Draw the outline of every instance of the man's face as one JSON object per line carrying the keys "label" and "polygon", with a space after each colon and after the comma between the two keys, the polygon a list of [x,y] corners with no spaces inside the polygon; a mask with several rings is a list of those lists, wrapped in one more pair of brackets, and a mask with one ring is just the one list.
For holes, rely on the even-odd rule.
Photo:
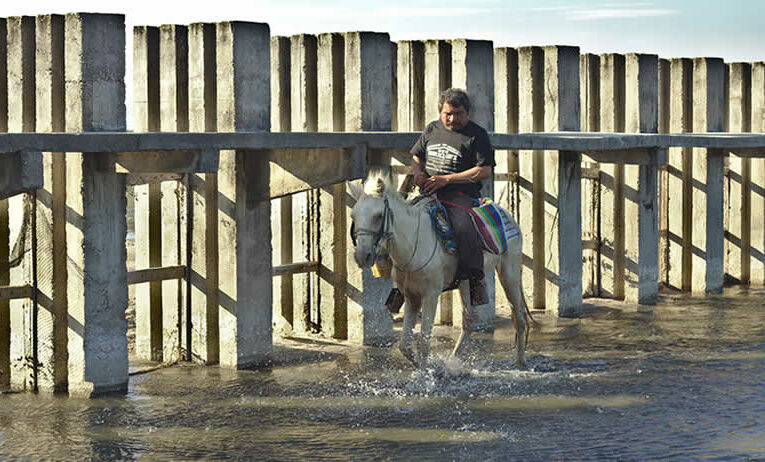
{"label": "man's face", "polygon": [[466,126],[469,120],[469,115],[463,106],[453,106],[447,103],[444,103],[441,108],[440,117],[443,124],[448,130],[460,130]]}

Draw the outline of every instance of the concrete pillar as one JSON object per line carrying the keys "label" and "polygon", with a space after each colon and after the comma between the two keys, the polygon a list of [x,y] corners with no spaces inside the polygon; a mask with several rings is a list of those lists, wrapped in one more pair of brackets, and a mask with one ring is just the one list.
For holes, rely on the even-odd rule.
{"label": "concrete pillar", "polygon": [[[751,242],[750,234],[752,218],[751,213],[751,192],[750,159],[737,156],[731,153],[729,157],[729,188],[728,205],[726,209],[730,215],[728,230],[725,234],[727,247],[726,256],[726,275],[744,284],[749,284],[750,274]],[[751,65],[747,63],[730,63],[729,107],[729,132],[751,132]],[[757,218],[763,215],[757,213]]]}
{"label": "concrete pillar", "polygon": [[[583,296],[599,296],[599,269],[598,246],[600,216],[599,218],[600,182],[597,177],[590,176],[582,177],[582,212],[583,242],[589,243],[583,247]],[[593,54],[585,54],[580,56],[580,79],[581,97],[580,106],[582,110],[580,123],[583,131],[594,132],[600,131],[600,56]],[[592,172],[599,172],[600,168],[596,162],[587,156],[583,156],[582,168]]]}
{"label": "concrete pillar", "polygon": [[[159,47],[160,69],[160,130],[164,132],[189,132],[188,30],[187,26],[171,25],[164,25],[160,27]],[[177,266],[186,264],[187,230],[186,221],[186,190],[181,181],[165,181],[160,184],[161,226],[161,255],[160,262],[161,266]],[[183,335],[186,331],[184,323],[189,321],[185,319],[186,282],[180,279],[161,281],[161,344],[161,361],[166,362],[176,362],[182,359],[182,350],[185,344]]]}
{"label": "concrete pillar", "polygon": [[[686,291],[691,291],[692,219],[691,177],[692,155],[692,148],[670,148],[668,154],[668,201],[667,205],[668,227],[668,282],[670,287]],[[693,62],[686,58],[677,58],[670,61],[670,133],[692,132],[693,113],[692,109],[693,97]]]}
{"label": "concrete pillar", "polygon": [[[750,225],[750,284],[754,286],[762,286],[765,282],[765,159],[753,158],[750,162],[750,178],[751,182],[750,205],[752,213]],[[759,62],[751,64],[751,114],[750,131],[758,133],[765,133],[765,63]]]}
{"label": "concrete pillar", "polygon": [[[218,179],[219,239],[219,263],[225,270],[220,274],[219,293],[220,363],[223,367],[242,368],[254,365],[266,359],[272,350],[272,260],[270,215],[270,199],[258,201],[253,197],[269,197],[269,170],[268,157],[256,153],[240,151],[221,151]],[[216,26],[217,56],[218,131],[237,131],[270,130],[270,32],[267,24],[236,22],[223,22]]]}
{"label": "concrete pillar", "polygon": [[425,90],[425,47],[423,42],[417,41],[399,41],[397,45],[397,130],[406,132],[411,131],[422,131],[426,124]]}
{"label": "concrete pillar", "polygon": [[[459,39],[451,41],[452,51],[452,87],[462,88],[468,93],[471,102],[470,119],[490,132],[494,132],[494,77],[493,46],[491,41],[466,40]],[[490,300],[488,304],[476,308],[478,319],[474,327],[479,330],[493,330],[496,313],[495,301],[496,297],[496,288],[494,272],[484,275]],[[482,195],[486,197],[494,197],[494,176],[482,182]],[[461,327],[462,319],[460,306],[460,311],[453,314],[453,323],[455,327]]]}
{"label": "concrete pillar", "polygon": [[[219,359],[218,274],[218,174],[197,174],[190,177],[193,200],[192,214],[191,261],[192,294],[191,298],[192,312],[191,317],[192,329],[190,341],[191,357],[195,360],[208,364],[217,363]],[[216,29],[214,24],[195,23],[189,26],[188,35],[189,57],[189,114],[190,132],[213,132],[217,130],[217,96]]]}
{"label": "concrete pillar", "polygon": [[438,118],[438,102],[440,93],[448,88],[452,85],[452,47],[450,41],[440,40],[428,40],[424,42],[424,51],[425,55],[424,62],[424,114],[425,124]]}
{"label": "concrete pillar", "polygon": [[[518,133],[519,114],[518,91],[518,51],[512,48],[495,48],[494,53],[494,77],[495,97],[494,101],[495,113],[495,131],[499,133]],[[496,201],[517,219],[518,207],[518,150],[494,151],[497,165],[495,169],[494,188]],[[505,305],[509,304],[503,290],[496,290],[496,304]]]}
{"label": "concrete pillar", "polygon": [[[317,40],[315,36],[304,34],[290,36],[291,115],[291,132],[317,132],[317,113],[318,109],[317,90]],[[312,261],[316,250],[311,230],[316,214],[311,212],[316,205],[315,191],[299,192],[292,195],[292,211],[288,218],[287,214],[282,218],[286,222],[290,217],[292,224],[292,248],[288,250],[293,260],[283,262],[290,263],[302,261]],[[293,319],[293,328],[300,332],[311,332],[312,322],[317,320],[311,313],[312,305],[311,288],[314,275],[310,273],[292,275],[293,293],[292,315]],[[283,244],[287,245],[287,234],[282,234]]]}
{"label": "concrete pillar", "polygon": [[[386,33],[352,32],[344,34],[345,94],[345,131],[389,131],[391,127],[391,68],[389,37]],[[348,298],[348,338],[351,342],[365,345],[390,342],[392,335],[392,318],[384,307],[384,302],[392,286],[391,279],[375,279],[369,269],[361,270],[353,260],[351,252],[346,252],[346,262],[348,273],[346,291]],[[350,201],[346,210],[346,223],[350,223],[350,211],[353,205]],[[347,231],[344,231],[345,239],[349,239]],[[347,248],[351,248],[351,244],[347,243]]]}
{"label": "concrete pillar", "polygon": [[[35,81],[35,18],[30,16],[7,18],[7,63],[8,115],[7,123],[9,132],[35,132]],[[33,366],[35,354],[33,340],[34,307],[30,299],[17,299],[10,302],[10,323],[11,387],[15,390],[30,390],[35,388],[36,374]],[[32,252],[28,251],[32,245],[31,232],[31,222],[22,222],[22,217],[31,215],[31,207],[27,207],[32,197],[26,194],[21,194],[8,199],[9,226],[11,247],[19,245],[23,252],[21,259],[10,270],[10,285],[17,286],[31,284],[33,276]]]}
{"label": "concrete pillar", "polygon": [[[519,152],[519,224],[523,238],[523,267],[522,277],[525,295],[530,299],[526,301],[531,308],[544,309],[546,304],[545,279],[544,206],[544,151],[524,151]],[[538,132],[544,131],[544,103],[544,50],[540,47],[520,47],[519,51],[519,125],[521,133]]]}
{"label": "concrete pillar", "polygon": [[[601,261],[600,270],[601,277],[600,292],[603,297],[622,299],[624,295],[624,268],[625,264],[624,233],[624,165],[610,164],[601,164],[600,180],[601,184],[601,194],[600,257]],[[600,56],[600,130],[604,132],[625,132],[625,60],[623,55],[615,54],[605,54]]]}
{"label": "concrete pillar", "polygon": [[[348,339],[348,305],[346,289],[348,246],[346,212],[348,206],[345,191],[345,183],[324,187],[319,190],[319,214],[320,224],[318,236],[318,258],[320,262],[319,277],[319,309],[322,319],[322,332],[335,339]],[[319,131],[345,131],[344,54],[344,36],[337,32],[318,35],[317,54],[318,111],[317,123]]]}
{"label": "concrete pillar", "polygon": [[[581,184],[581,153],[569,151],[547,152],[545,160],[545,196],[549,198],[545,200],[545,246],[550,255],[546,260],[547,285],[546,292],[546,307],[557,309],[559,316],[566,317],[580,316],[582,303]],[[544,48],[545,71],[545,131],[578,131],[580,122],[579,75],[579,47],[550,46]]]}
{"label": "concrete pillar", "polygon": [[[692,212],[693,225],[692,240],[693,247],[691,289],[695,293],[717,293],[722,291],[724,269],[723,206],[724,151],[717,149],[694,148],[692,174],[693,179]],[[711,58],[695,58],[693,62],[693,132],[719,132],[724,130],[724,87],[725,65],[721,59]]]}
{"label": "concrete pillar", "polygon": [[[38,292],[37,337],[38,341],[37,350],[38,366],[37,380],[38,390],[64,391],[67,384],[67,320],[66,265],[66,172],[65,155],[61,153],[43,153],[44,186],[37,193],[37,282]],[[65,130],[64,69],[64,17],[60,15],[46,15],[36,17],[36,132],[61,132]]]}
{"label": "concrete pillar", "polygon": [[[634,225],[625,227],[625,302],[655,305],[658,295],[658,163],[646,165],[625,165],[624,173],[625,191],[624,216],[626,222]],[[658,133],[658,56],[643,54],[627,54],[625,61],[626,90],[625,95],[626,131],[632,133]]]}
{"label": "concrete pillar", "polygon": [[[10,388],[10,341],[11,337],[10,326],[10,302],[6,300],[0,300],[0,390],[4,391]],[[8,200],[0,200],[0,286],[7,286],[10,282],[9,265],[9,225]],[[8,126],[7,116],[8,112],[7,59],[0,59],[0,133],[7,132]],[[5,18],[0,18],[0,56],[7,56],[7,22]]]}
{"label": "concrete pillar", "polygon": [[[133,29],[133,62],[134,132],[155,132],[160,130],[160,80],[159,31],[158,27],[138,26]],[[159,183],[134,185],[135,243],[135,269],[143,269],[161,266],[162,252],[161,192]],[[162,281],[135,284],[135,320],[136,324],[135,353],[138,359],[151,361],[163,361],[162,336]]]}
{"label": "concrete pillar", "polygon": [[[286,132],[291,130],[291,118],[290,63],[291,57],[289,37],[271,37],[271,129],[275,132]],[[292,195],[272,200],[271,216],[272,230],[273,266],[292,262]],[[273,279],[273,309],[275,333],[281,336],[287,336],[292,333],[293,315],[293,292],[292,275],[281,276]]]}
{"label": "concrete pillar", "polygon": [[[67,159],[66,199],[67,213],[67,289],[69,305],[68,348],[69,393],[85,395],[126,391],[128,382],[128,362],[125,312],[127,305],[126,255],[125,251],[126,219],[125,176],[120,174],[95,172],[98,154],[69,153]],[[67,109],[66,130],[72,132],[125,131],[125,35],[123,15],[76,14],[65,15],[66,55],[65,68]]]}
{"label": "concrete pillar", "polygon": [[[663,284],[668,284],[668,275],[669,267],[668,263],[669,253],[668,227],[669,179],[669,170],[667,164],[659,165],[659,281]],[[666,59],[659,59],[659,108],[658,119],[659,133],[665,134],[670,132],[669,126],[670,116],[670,61]]]}

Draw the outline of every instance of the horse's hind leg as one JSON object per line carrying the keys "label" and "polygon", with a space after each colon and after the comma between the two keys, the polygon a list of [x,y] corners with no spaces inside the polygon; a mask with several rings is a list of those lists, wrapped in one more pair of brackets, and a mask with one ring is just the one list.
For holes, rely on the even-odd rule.
{"label": "horse's hind leg", "polygon": [[474,312],[470,304],[469,289],[467,281],[463,281],[460,285],[459,289],[460,297],[462,304],[462,325],[459,337],[451,354],[452,357],[460,355],[470,337],[475,316],[474,317]]}
{"label": "horse's hind leg", "polygon": [[417,366],[417,361],[411,344],[413,336],[413,329],[415,325],[417,317],[418,305],[418,301],[410,297],[406,297],[405,299],[403,325],[402,332],[399,344],[399,349],[406,358],[416,366]]}
{"label": "horse's hind leg", "polygon": [[498,266],[498,275],[506,295],[513,308],[513,319],[516,332],[515,342],[516,344],[516,362],[519,367],[525,367],[526,363],[525,354],[527,334],[526,309],[527,311],[521,280],[520,255],[515,255],[508,252],[503,255]]}

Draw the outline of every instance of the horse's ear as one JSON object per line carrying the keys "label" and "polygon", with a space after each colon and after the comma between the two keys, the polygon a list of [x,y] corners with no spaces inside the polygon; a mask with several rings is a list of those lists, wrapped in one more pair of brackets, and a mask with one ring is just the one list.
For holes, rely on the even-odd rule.
{"label": "horse's ear", "polygon": [[353,182],[346,182],[351,193],[351,195],[354,199],[354,200],[358,201],[363,194],[363,190],[357,185]]}

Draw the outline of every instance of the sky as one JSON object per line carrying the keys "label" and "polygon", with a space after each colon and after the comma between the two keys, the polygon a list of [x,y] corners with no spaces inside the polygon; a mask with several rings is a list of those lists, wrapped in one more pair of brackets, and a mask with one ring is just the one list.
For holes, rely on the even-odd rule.
{"label": "sky", "polygon": [[269,23],[272,35],[363,30],[389,33],[392,41],[403,40],[461,38],[491,40],[495,46],[562,45],[579,46],[582,53],[653,53],[665,58],[680,57],[720,57],[728,62],[747,61],[765,61],[765,0],[674,0],[652,1],[586,0],[388,0],[384,2],[361,2],[357,0],[290,0],[268,1],[249,0],[168,1],[127,0],[119,2],[103,0],[27,1],[2,0],[0,17],[75,12],[125,13],[128,30],[137,25],[183,24],[235,20]]}

